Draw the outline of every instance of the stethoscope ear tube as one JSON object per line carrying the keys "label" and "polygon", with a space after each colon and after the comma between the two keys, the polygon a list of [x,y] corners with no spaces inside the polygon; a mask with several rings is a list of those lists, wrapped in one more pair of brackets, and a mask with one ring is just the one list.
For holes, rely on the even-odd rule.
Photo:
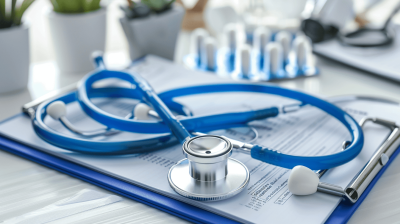
{"label": "stethoscope ear tube", "polygon": [[353,148],[351,152],[342,153],[342,152],[336,154],[324,156],[310,157],[303,157],[283,154],[278,151],[273,150],[266,147],[255,145],[251,150],[251,157],[258,160],[271,164],[289,169],[291,169],[299,165],[307,167],[312,170],[318,170],[329,169],[334,167],[339,166],[350,161],[360,153],[362,147]]}
{"label": "stethoscope ear tube", "polygon": [[[177,139],[169,132],[162,132],[155,136],[145,137],[141,140],[134,140],[121,142],[96,140],[72,133],[69,135],[57,132],[45,124],[44,119],[47,115],[46,110],[47,106],[56,101],[61,101],[68,105],[77,100],[77,92],[70,92],[51,100],[40,103],[33,115],[32,124],[36,133],[44,140],[51,144],[70,151],[88,154],[107,155],[116,155],[149,152],[167,147],[177,143]],[[172,100],[173,98],[163,97],[163,100],[171,110],[184,117],[189,117],[185,120],[187,126],[198,131],[205,132],[221,129],[226,129],[243,126],[248,122],[257,118],[262,119],[275,116],[280,112],[275,107],[258,110],[250,113],[248,111],[224,114],[192,117],[193,115],[189,108]],[[93,88],[88,93],[88,99],[99,98],[127,98],[140,100],[142,95],[132,89],[112,87],[106,88]],[[137,125],[137,121],[130,119],[126,119]],[[232,121],[232,119],[236,119],[237,123],[227,122]]]}
{"label": "stethoscope ear tube", "polygon": [[[148,134],[161,134],[155,137],[129,141],[97,141],[93,139],[75,137],[59,133],[51,129],[44,122],[46,106],[53,101],[46,102],[38,107],[33,123],[36,131],[43,139],[55,145],[74,151],[103,154],[119,154],[156,149],[176,141],[163,121],[142,121],[115,116],[102,110],[92,103],[90,98],[104,96],[142,99],[148,90],[146,82],[138,82],[134,74],[123,72],[106,70],[102,68],[104,64],[100,55],[95,62],[100,66],[95,72],[85,76],[79,86],[76,96],[72,92],[58,99],[67,104],[73,101],[77,100],[86,114],[106,127],[118,130]],[[355,120],[345,112],[337,107],[325,101],[304,93],[271,85],[232,83],[228,84],[220,84],[193,86],[176,89],[165,92],[153,97],[154,99],[158,98],[168,106],[175,107],[184,112],[184,108],[172,100],[177,97],[197,94],[231,92],[248,92],[278,95],[300,101],[300,106],[309,105],[316,107],[339,120],[348,130],[353,138],[346,150],[334,154],[325,156],[307,157],[288,155],[259,146],[253,147],[251,153],[252,157],[271,164],[287,168],[292,168],[297,165],[302,165],[314,169],[328,169],[345,163],[356,157],[363,147],[364,138],[361,129]],[[277,116],[280,113],[285,113],[285,109],[274,107],[259,110],[202,116],[187,117],[178,119],[186,129],[191,132],[214,128],[219,129],[236,124],[244,124],[254,120]],[[116,88],[100,89],[93,88],[93,83],[108,78],[117,78],[132,83],[143,90]]]}
{"label": "stethoscope ear tube", "polygon": [[[356,157],[362,149],[364,139],[362,131],[356,121],[348,114],[334,105],[322,100],[304,93],[271,85],[251,84],[218,84],[187,87],[172,90],[163,93],[158,96],[163,102],[170,102],[175,97],[199,94],[225,92],[250,92],[279,95],[300,101],[302,105],[309,105],[314,106],[324,111],[339,120],[349,131],[352,137],[352,141],[345,151],[342,151],[335,154],[325,156],[307,157],[287,155],[261,147],[255,147],[252,156],[257,159],[271,164],[288,168],[292,168],[297,165],[301,165],[316,169],[328,169],[345,163]],[[78,100],[86,113],[104,125],[121,130],[139,132],[156,131],[169,132],[168,127],[164,124],[160,122],[142,122],[124,119],[110,115],[96,107],[88,98],[91,90],[91,85],[96,81],[106,78],[120,78],[127,81],[134,82],[134,74],[129,74],[121,72],[107,71],[103,71],[100,73],[92,75],[83,81],[78,91]],[[260,112],[249,111],[248,117],[232,116],[225,114],[202,117],[194,117],[184,118],[179,120],[188,131],[197,131],[202,128],[206,127],[230,124],[236,119],[242,119],[243,123],[251,121],[251,117],[255,118]],[[280,112],[275,108],[276,114],[266,113],[269,116],[275,116]]]}
{"label": "stethoscope ear tube", "polygon": [[[47,101],[39,105],[33,118],[32,123],[35,133],[43,140],[55,146],[75,152],[87,154],[104,155],[122,155],[127,154],[148,152],[164,148],[176,144],[177,142],[176,138],[169,133],[164,133],[156,136],[152,135],[141,139],[136,139],[120,141],[109,141],[111,140],[104,141],[91,138],[87,138],[73,134],[68,135],[59,132],[51,128],[45,124],[44,119],[47,116],[46,111],[46,107],[51,103],[55,101],[62,101],[66,104],[76,101],[76,92],[71,92],[52,100]],[[131,89],[115,88],[102,88],[100,89],[95,89],[91,94],[92,97],[111,97],[130,96],[135,99],[135,91],[131,91]]]}

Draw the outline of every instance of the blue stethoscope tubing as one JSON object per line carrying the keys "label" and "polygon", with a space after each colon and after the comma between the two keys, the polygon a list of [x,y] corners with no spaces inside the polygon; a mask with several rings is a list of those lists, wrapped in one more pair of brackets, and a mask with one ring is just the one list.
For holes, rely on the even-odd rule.
{"label": "blue stethoscope tubing", "polygon": [[[332,104],[304,93],[271,85],[259,84],[245,84],[241,83],[204,85],[180,88],[164,92],[157,95],[142,77],[136,74],[131,74],[124,72],[106,70],[101,57],[96,57],[95,61],[98,67],[96,71],[85,76],[82,80],[77,92],[64,95],[60,98],[46,102],[38,107],[33,123],[36,133],[44,140],[59,147],[78,152],[97,154],[123,154],[141,152],[158,149],[177,143],[165,121],[169,117],[163,117],[163,112],[170,113],[169,108],[181,114],[188,115],[187,110],[173,99],[177,97],[199,94],[225,92],[249,92],[279,95],[301,101],[301,106],[308,105],[314,106],[339,120],[350,132],[352,140],[344,151],[329,155],[310,157],[287,155],[280,152],[256,145],[251,150],[251,157],[268,163],[290,169],[298,165],[306,166],[312,169],[329,169],[341,165],[350,161],[358,155],[363,147],[364,139],[361,128],[355,120],[345,112]],[[44,124],[44,119],[46,115],[46,108],[52,101],[61,100],[66,104],[77,100],[86,114],[103,125],[117,130],[147,134],[157,134],[157,136],[139,140],[125,141],[97,141],[92,139],[76,138],[59,133]],[[243,125],[254,120],[277,116],[279,112],[277,106],[260,110],[203,116],[189,116],[178,120],[188,132],[197,131],[209,131]],[[102,110],[92,103],[90,99],[96,97],[121,97],[139,99],[149,102],[164,121],[141,121],[133,119],[127,119],[113,115]],[[117,88],[92,88],[95,82],[109,78],[116,78],[129,82],[134,85],[135,89]],[[188,133],[179,133],[173,132],[181,143],[185,138]],[[180,124],[167,124],[171,126]]]}

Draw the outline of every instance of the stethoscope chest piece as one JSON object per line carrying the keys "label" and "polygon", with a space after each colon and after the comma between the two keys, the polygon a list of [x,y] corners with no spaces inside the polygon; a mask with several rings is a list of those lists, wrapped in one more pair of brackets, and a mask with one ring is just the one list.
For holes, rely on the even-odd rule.
{"label": "stethoscope chest piece", "polygon": [[250,178],[249,172],[245,165],[235,159],[229,158],[232,153],[232,145],[229,140],[223,137],[211,135],[204,135],[192,138],[186,141],[183,146],[183,152],[187,158],[180,161],[170,169],[168,176],[170,186],[179,194],[194,200],[203,201],[216,201],[226,199],[240,193],[246,187],[249,182]]}

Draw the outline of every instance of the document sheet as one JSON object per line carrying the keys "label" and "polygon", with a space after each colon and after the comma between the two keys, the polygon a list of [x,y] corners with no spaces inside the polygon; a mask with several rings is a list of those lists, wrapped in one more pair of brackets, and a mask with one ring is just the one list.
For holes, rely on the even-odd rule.
{"label": "document sheet", "polygon": [[[248,155],[234,150],[232,157],[244,163],[251,173],[250,184],[238,195],[226,200],[214,202],[199,202],[182,197],[171,189],[167,180],[167,173],[172,166],[184,158],[180,144],[162,150],[145,153],[120,156],[99,156],[74,153],[51,145],[42,140],[34,133],[30,119],[24,115],[19,115],[0,124],[0,134],[47,152],[55,153],[56,155],[158,193],[193,205],[240,222],[251,223],[323,223],[342,199],[338,197],[318,192],[309,196],[295,196],[290,193],[287,186],[290,170],[278,167],[253,159]],[[350,134],[342,124],[325,113],[311,107],[305,107],[298,111],[271,118],[251,122],[247,127],[235,128],[227,130],[217,130],[210,133],[223,135],[238,140],[259,144],[288,154],[308,156],[327,155],[341,151],[343,142],[351,139]],[[216,94],[205,94],[176,98],[177,101],[187,106],[196,115],[201,115],[246,110],[293,103],[295,101],[271,95],[247,93],[220,93]],[[190,71],[180,66],[154,56],[149,56],[130,67],[129,72],[138,72],[148,80],[158,92],[185,86],[213,83],[230,82],[234,81],[217,77],[209,74]],[[320,180],[345,188],[356,174],[360,171],[387,136],[390,130],[378,125],[370,124],[365,127],[365,144],[361,153],[352,161],[342,166],[331,169]],[[386,103],[361,100],[356,101],[343,101],[337,104],[359,121],[366,116],[379,117],[399,122],[400,107]],[[113,114],[123,117],[130,113],[138,101],[131,99],[115,99],[99,98],[92,101],[99,107]],[[86,115],[75,101],[67,106],[68,117],[72,123],[83,130],[91,130],[105,127]],[[122,132],[116,135],[95,137],[100,141],[112,141],[140,139],[144,134]],[[46,116],[45,123],[59,132],[79,138],[80,137],[68,131],[57,121]]]}

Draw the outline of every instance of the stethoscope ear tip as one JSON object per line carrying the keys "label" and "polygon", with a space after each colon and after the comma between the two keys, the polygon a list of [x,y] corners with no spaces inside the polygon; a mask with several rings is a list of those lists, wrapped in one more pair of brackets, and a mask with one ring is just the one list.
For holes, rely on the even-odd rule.
{"label": "stethoscope ear tip", "polygon": [[297,166],[293,168],[288,180],[288,187],[290,192],[295,195],[309,195],[315,193],[317,190],[319,182],[319,179],[317,175],[310,169],[304,166]]}
{"label": "stethoscope ear tip", "polygon": [[143,103],[140,103],[136,105],[133,112],[134,112],[134,118],[138,120],[149,120],[149,113],[151,109],[148,105]]}
{"label": "stethoscope ear tip", "polygon": [[64,102],[62,101],[55,101],[48,105],[46,109],[47,114],[54,119],[57,120],[66,115],[66,106]]}
{"label": "stethoscope ear tip", "polygon": [[103,57],[104,54],[103,51],[94,51],[93,53],[92,51],[91,57],[94,59],[99,57]]}

